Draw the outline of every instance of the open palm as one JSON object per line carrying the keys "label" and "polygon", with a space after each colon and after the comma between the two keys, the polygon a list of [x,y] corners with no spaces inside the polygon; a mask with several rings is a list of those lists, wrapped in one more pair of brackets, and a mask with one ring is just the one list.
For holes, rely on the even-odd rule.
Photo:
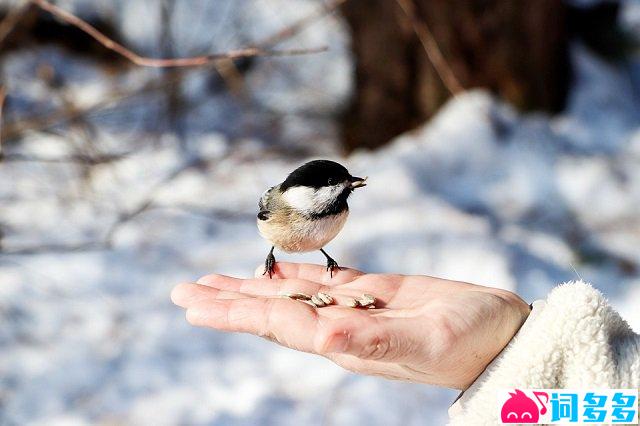
{"label": "open palm", "polygon": [[[218,275],[208,275],[193,283],[180,284],[172,291],[172,301],[187,309],[187,320],[194,325],[212,327],[220,330],[250,333],[267,338],[290,348],[321,355],[354,372],[462,389],[466,388],[511,339],[529,313],[529,306],[515,294],[505,290],[423,276],[368,274],[350,269],[340,269],[331,279],[324,266],[278,262],[274,279],[262,278],[262,266],[256,271],[258,278],[241,279]],[[326,292],[335,299],[336,304],[320,308],[315,308],[299,301],[278,297],[284,293],[309,293]],[[360,297],[364,292],[376,296],[376,309],[357,309],[346,306],[348,299]]]}

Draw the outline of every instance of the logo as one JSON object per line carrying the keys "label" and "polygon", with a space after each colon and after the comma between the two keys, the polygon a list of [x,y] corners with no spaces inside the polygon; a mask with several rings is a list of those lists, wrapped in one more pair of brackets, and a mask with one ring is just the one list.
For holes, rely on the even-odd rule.
{"label": "logo", "polygon": [[[501,412],[501,418],[503,423],[538,423],[540,414],[546,414],[547,410],[546,405],[549,399],[548,394],[544,392],[532,391],[533,394],[540,406],[520,390],[516,389],[514,393],[509,392],[510,398],[503,404]],[[546,399],[545,404],[540,400],[541,396]]]}
{"label": "logo", "polygon": [[560,389],[513,389],[501,391],[498,396],[502,424],[599,424],[603,423],[620,424],[638,424],[638,389],[630,389],[578,390]]}

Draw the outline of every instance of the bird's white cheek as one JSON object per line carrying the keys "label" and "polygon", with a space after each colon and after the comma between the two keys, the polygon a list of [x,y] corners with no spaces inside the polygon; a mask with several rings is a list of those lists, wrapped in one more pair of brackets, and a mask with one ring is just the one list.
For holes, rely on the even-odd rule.
{"label": "bird's white cheek", "polygon": [[335,201],[345,188],[345,186],[342,184],[315,189],[308,187],[294,187],[287,190],[283,193],[283,198],[290,206],[299,211],[306,212],[318,212],[322,211]]}
{"label": "bird's white cheek", "polygon": [[334,186],[322,187],[315,191],[314,196],[314,207],[318,210],[322,210],[337,199],[337,198],[344,189],[344,185],[332,185]]}
{"label": "bird's white cheek", "polygon": [[283,197],[287,204],[293,208],[297,210],[304,211],[311,211],[314,207],[314,188],[298,186],[296,187],[290,188],[283,193]]}

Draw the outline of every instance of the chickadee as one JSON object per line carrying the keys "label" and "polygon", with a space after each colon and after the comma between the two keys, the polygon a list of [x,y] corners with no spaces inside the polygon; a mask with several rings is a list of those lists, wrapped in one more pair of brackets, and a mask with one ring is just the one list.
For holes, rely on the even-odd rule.
{"label": "chickadee", "polygon": [[273,253],[275,247],[286,252],[305,252],[320,250],[327,259],[327,269],[332,277],[333,271],[339,268],[338,263],[324,251],[323,247],[337,235],[345,223],[348,215],[347,199],[353,190],[366,185],[365,178],[351,176],[345,167],[335,162],[326,160],[313,160],[301,166],[288,175],[285,181],[269,189],[263,193],[258,204],[260,210],[257,216],[257,225],[261,236],[273,244],[265,262],[265,269],[263,275],[268,273],[271,279],[276,260]]}

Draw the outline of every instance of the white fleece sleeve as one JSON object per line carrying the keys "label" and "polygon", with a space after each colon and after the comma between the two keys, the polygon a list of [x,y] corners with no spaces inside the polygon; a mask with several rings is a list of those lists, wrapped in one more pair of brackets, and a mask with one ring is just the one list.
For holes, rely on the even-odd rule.
{"label": "white fleece sleeve", "polygon": [[610,307],[602,294],[588,284],[580,281],[563,284],[554,289],[545,301],[535,301],[530,316],[513,339],[476,380],[449,409],[450,425],[491,425],[500,424],[500,413],[497,400],[498,391],[505,389],[522,388],[638,388],[640,384],[640,336],[634,333],[623,319]]}

